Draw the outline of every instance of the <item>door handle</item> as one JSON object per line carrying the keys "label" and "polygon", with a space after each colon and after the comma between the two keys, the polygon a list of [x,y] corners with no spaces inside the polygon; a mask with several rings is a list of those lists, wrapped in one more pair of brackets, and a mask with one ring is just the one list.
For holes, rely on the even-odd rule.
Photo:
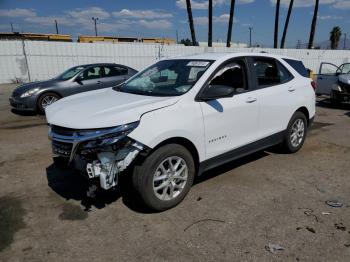
{"label": "door handle", "polygon": [[248,97],[246,101],[246,103],[252,103],[257,101],[257,98],[252,97]]}
{"label": "door handle", "polygon": [[97,84],[102,84],[102,82],[101,81],[97,81]]}
{"label": "door handle", "polygon": [[293,87],[289,87],[288,90],[290,92],[294,92],[296,89]]}

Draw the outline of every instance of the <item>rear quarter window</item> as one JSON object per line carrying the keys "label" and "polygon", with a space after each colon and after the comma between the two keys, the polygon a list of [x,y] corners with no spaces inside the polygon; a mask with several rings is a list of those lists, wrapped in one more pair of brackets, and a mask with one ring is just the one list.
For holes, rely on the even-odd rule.
{"label": "rear quarter window", "polygon": [[302,62],[297,60],[287,59],[282,59],[286,62],[295,70],[301,75],[305,77],[308,77],[308,74],[307,70]]}

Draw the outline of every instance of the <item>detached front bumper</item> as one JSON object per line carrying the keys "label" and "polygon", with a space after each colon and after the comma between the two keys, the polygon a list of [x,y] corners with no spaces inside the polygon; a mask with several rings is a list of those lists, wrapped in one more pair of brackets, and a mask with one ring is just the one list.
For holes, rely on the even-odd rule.
{"label": "detached front bumper", "polygon": [[50,128],[49,137],[52,141],[52,150],[54,155],[66,158],[69,165],[81,171],[87,175],[89,179],[95,180],[99,179],[101,188],[105,189],[109,189],[117,185],[119,176],[135,159],[141,152],[147,151],[147,147],[140,143],[131,139],[127,136],[125,131],[121,131],[120,127],[96,130],[75,130],[61,127],[51,126]]}

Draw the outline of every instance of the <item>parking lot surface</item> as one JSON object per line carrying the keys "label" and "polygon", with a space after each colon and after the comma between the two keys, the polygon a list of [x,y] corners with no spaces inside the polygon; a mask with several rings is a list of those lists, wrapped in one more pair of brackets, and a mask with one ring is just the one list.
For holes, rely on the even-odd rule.
{"label": "parking lot surface", "polygon": [[267,151],[257,153],[208,172],[198,180],[182,203],[173,209],[160,213],[153,213],[143,208],[128,190],[101,193],[93,200],[86,198],[86,181],[72,171],[56,169],[52,162],[50,143],[47,137],[48,130],[44,116],[12,113],[7,99],[15,85],[0,85],[0,261],[350,261],[350,108],[345,106],[341,109],[332,109],[324,98],[318,98],[316,121],[309,133],[304,147],[298,153],[290,155]]}

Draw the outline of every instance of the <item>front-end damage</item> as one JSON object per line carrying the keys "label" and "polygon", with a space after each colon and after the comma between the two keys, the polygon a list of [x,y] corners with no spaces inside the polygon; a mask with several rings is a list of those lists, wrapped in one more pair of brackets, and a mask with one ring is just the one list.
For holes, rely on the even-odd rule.
{"label": "front-end damage", "polygon": [[138,122],[134,122],[129,124],[110,128],[77,130],[53,125],[50,125],[49,137],[52,141],[52,148],[54,155],[65,158],[70,165],[84,173],[92,181],[99,181],[100,187],[106,190],[115,187],[118,183],[119,175],[129,167],[140,153],[144,154],[149,150],[146,146],[126,136],[137,127]]}

